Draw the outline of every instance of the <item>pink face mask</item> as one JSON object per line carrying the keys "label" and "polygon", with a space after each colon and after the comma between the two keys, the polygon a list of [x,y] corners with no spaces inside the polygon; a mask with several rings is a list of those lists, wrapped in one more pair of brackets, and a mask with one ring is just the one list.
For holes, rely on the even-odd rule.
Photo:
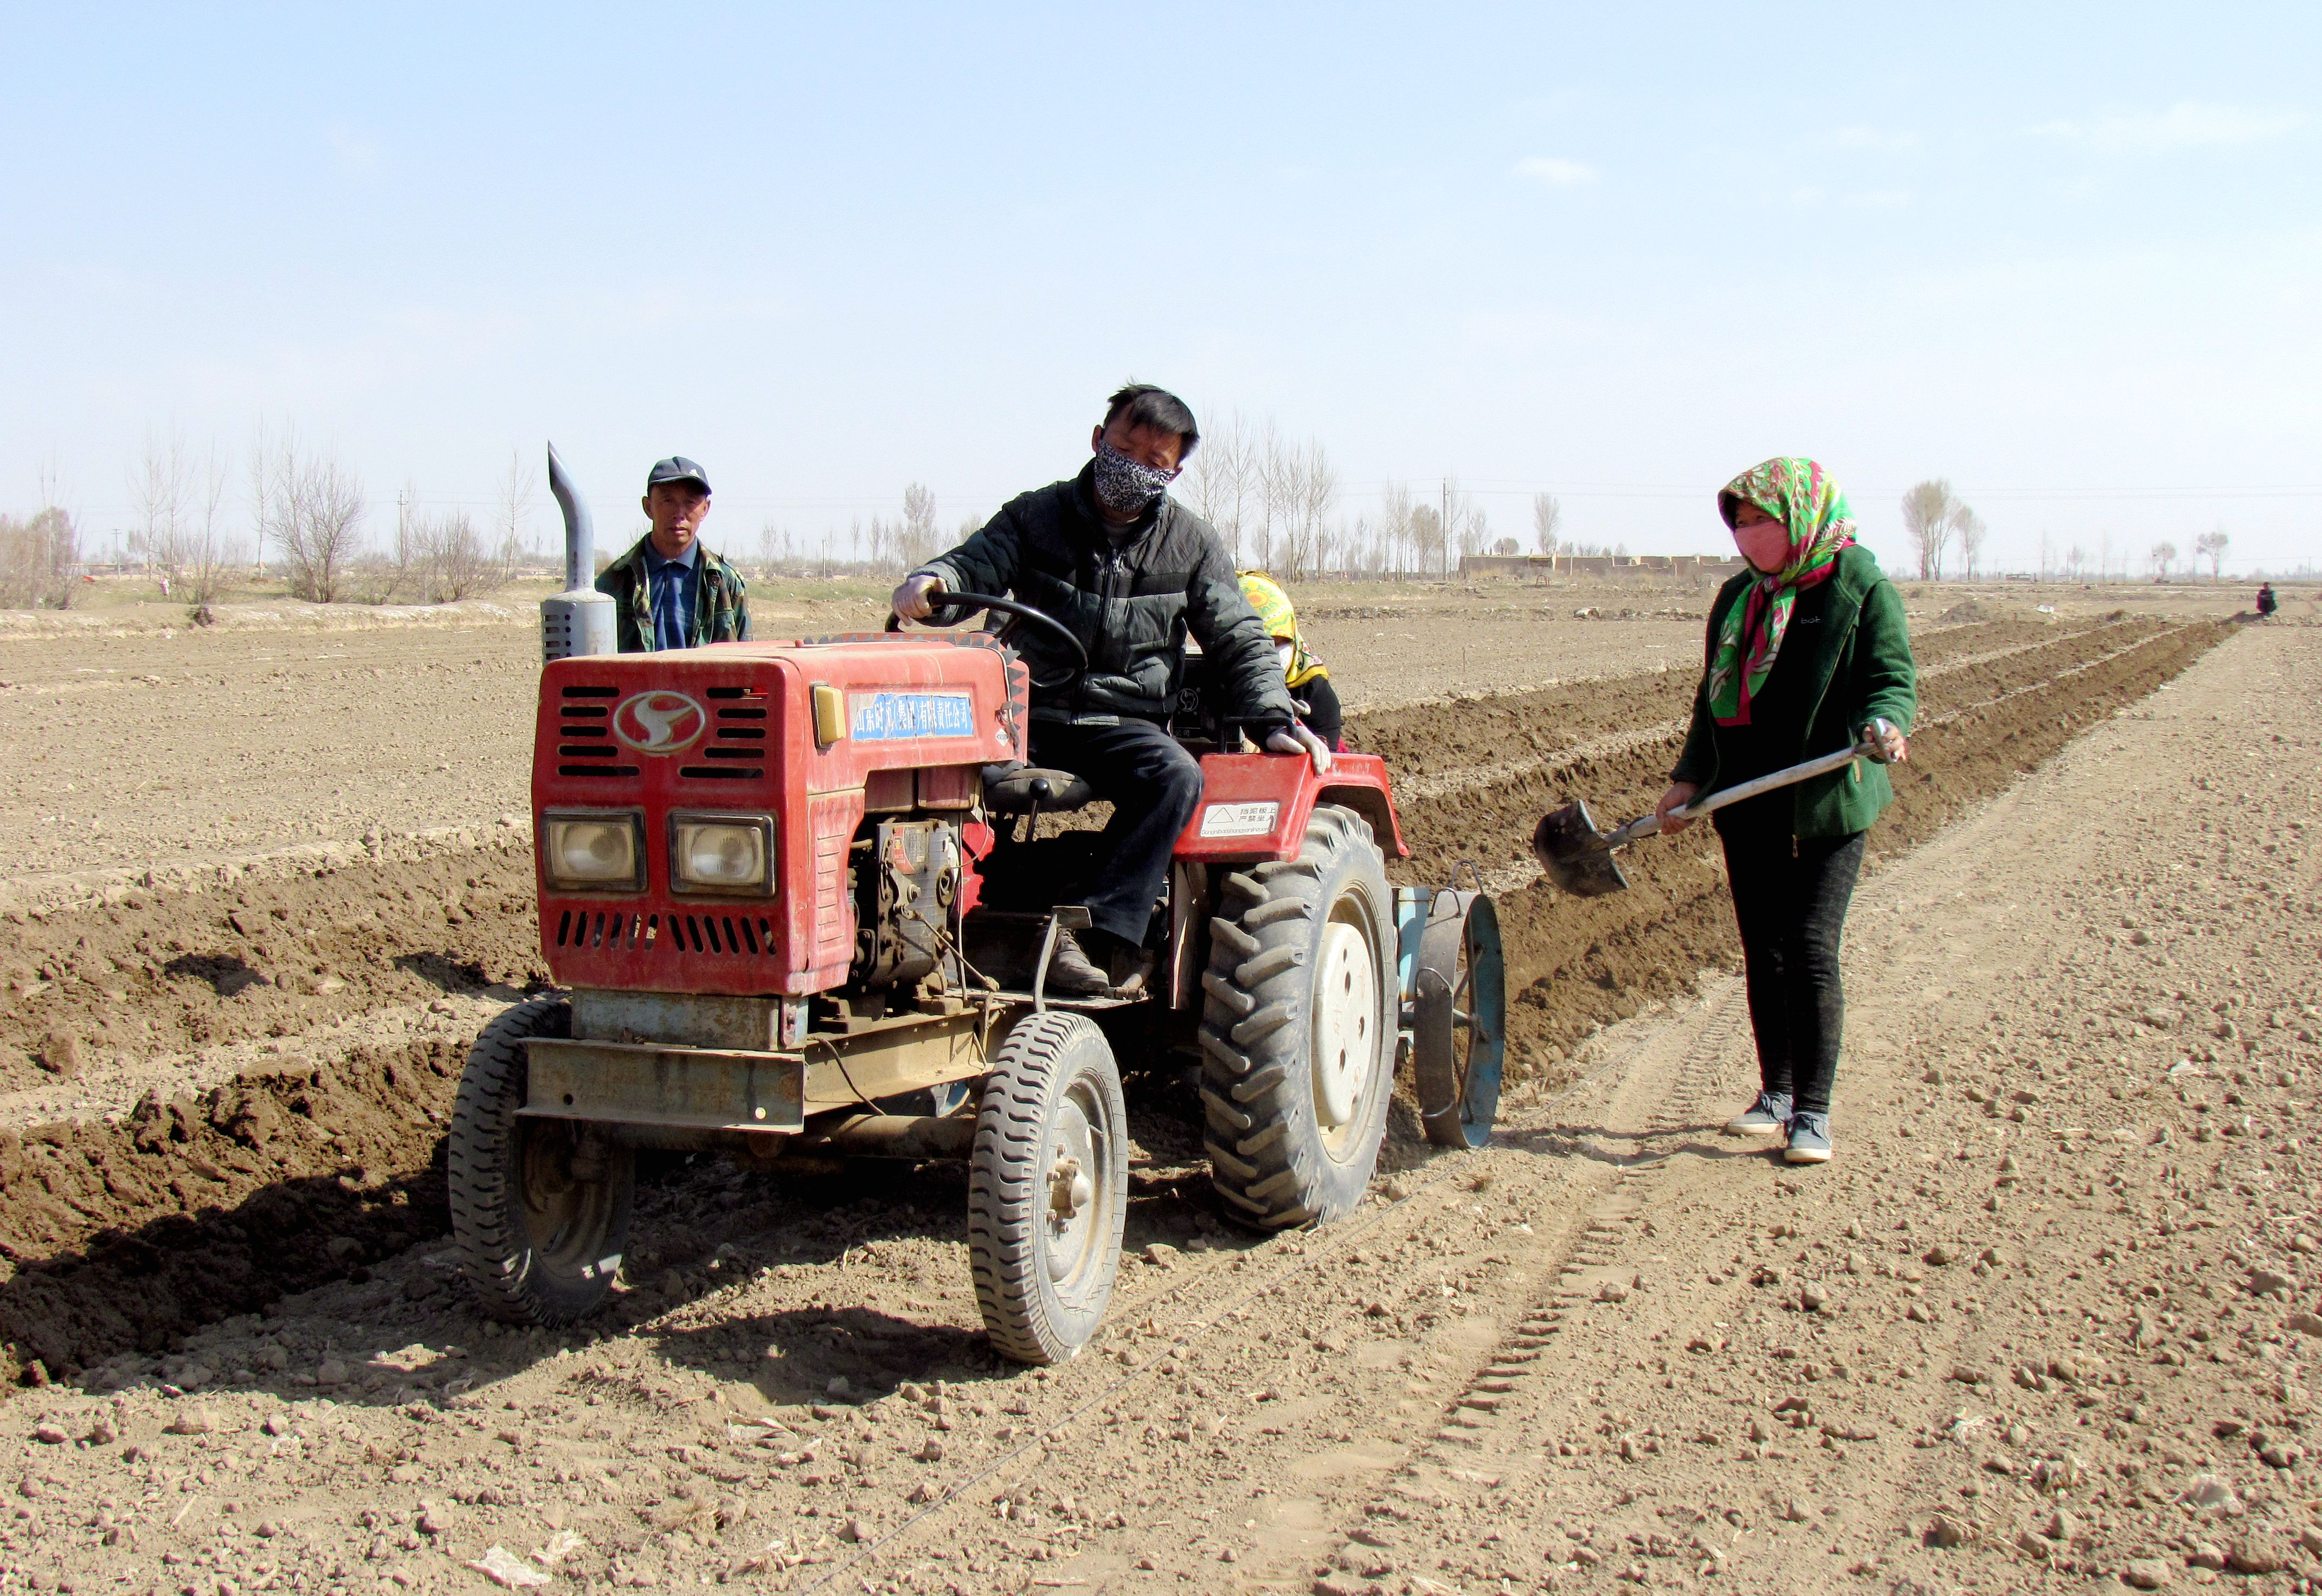
{"label": "pink face mask", "polygon": [[1771,575],[1780,571],[1788,561],[1790,553],[1788,530],[1779,522],[1769,521],[1736,527],[1732,534],[1736,545],[1751,566],[1761,574]]}

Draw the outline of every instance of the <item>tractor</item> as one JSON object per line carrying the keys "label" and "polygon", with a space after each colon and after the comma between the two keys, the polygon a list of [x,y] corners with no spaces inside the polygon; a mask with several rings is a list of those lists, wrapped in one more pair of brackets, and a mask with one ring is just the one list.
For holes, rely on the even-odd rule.
{"label": "tractor", "polygon": [[462,1269],[493,1318],[541,1327],[573,1323],[605,1303],[622,1263],[640,1150],[724,1151],[754,1170],[836,1156],[967,1162],[971,1274],[992,1345],[1004,1357],[1036,1365],[1071,1358],[1101,1325],[1118,1265],[1129,1190],[1121,1062],[1196,1073],[1211,1177],[1224,1218],[1259,1231],[1330,1223],[1364,1199],[1383,1144],[1398,1062],[1406,1060],[1429,1139],[1470,1148],[1488,1137],[1499,1091],[1505,1001],[1496,912],[1482,890],[1390,886],[1385,857],[1407,857],[1382,760],[1347,752],[1319,776],[1307,759],[1254,753],[1205,699],[1200,655],[1188,651],[1171,728],[1202,761],[1204,797],[1176,846],[1147,977],[1092,999],[1050,995],[1047,966],[1059,930],[1085,926],[1086,910],[1059,905],[1087,850],[1068,817],[1092,799],[1079,778],[1025,763],[1032,680],[1008,640],[1024,626],[1081,643],[1053,617],[992,596],[950,595],[949,620],[984,611],[987,629],[855,633],[623,655],[611,651],[609,601],[592,591],[590,517],[552,447],[549,481],[566,518],[568,590],[546,601],[532,780],[541,949],[557,990],[505,1010],[473,1044],[458,1090],[447,1151],[451,1207]]}

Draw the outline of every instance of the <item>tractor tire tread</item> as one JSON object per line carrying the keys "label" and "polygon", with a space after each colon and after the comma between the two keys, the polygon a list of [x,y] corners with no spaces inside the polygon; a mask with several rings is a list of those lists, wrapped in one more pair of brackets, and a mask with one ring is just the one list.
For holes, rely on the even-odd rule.
{"label": "tractor tire tread", "polygon": [[[1074,1012],[1051,1011],[1028,1017],[1013,1028],[992,1058],[992,1071],[980,1106],[971,1162],[968,1226],[972,1279],[990,1340],[997,1351],[1012,1361],[1037,1365],[1060,1363],[1076,1354],[1100,1318],[1118,1267],[1120,1236],[1117,1223],[1105,1241],[1092,1319],[1078,1327],[1058,1322],[1040,1288],[1038,1239],[1044,1211],[1039,1177],[1049,1099],[1069,1085],[1070,1053],[1092,1035],[1102,1040],[1092,1023]],[[1125,1108],[1120,1100],[1117,1072],[1108,1066],[1102,1079],[1113,1122],[1107,1145],[1109,1190],[1126,1196]]]}
{"label": "tractor tire tread", "polygon": [[[1392,894],[1370,826],[1349,809],[1325,804],[1310,816],[1298,858],[1248,865],[1226,877],[1202,986],[1206,999],[1199,1034],[1207,1151],[1228,1217],[1261,1231],[1332,1220],[1348,1211],[1366,1196],[1384,1132],[1394,1058],[1396,947]],[[1362,924],[1378,961],[1380,1048],[1352,1124],[1324,1139],[1309,1085],[1315,962],[1333,913]],[[1363,907],[1348,909],[1350,895]]]}
{"label": "tractor tire tread", "polygon": [[1248,1131],[1254,1122],[1250,1115],[1237,1108],[1208,1086],[1202,1085],[1200,1091],[1212,1126],[1230,1133],[1238,1134]]}

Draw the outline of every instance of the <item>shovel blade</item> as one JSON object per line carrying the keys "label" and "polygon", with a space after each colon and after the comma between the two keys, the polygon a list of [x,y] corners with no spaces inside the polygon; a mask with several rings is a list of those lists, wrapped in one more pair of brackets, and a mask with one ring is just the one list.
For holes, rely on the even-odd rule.
{"label": "shovel blade", "polygon": [[1615,859],[1604,845],[1604,835],[1595,825],[1584,800],[1576,800],[1545,815],[1535,829],[1532,848],[1547,876],[1559,889],[1579,897],[1597,897],[1626,889],[1629,885]]}

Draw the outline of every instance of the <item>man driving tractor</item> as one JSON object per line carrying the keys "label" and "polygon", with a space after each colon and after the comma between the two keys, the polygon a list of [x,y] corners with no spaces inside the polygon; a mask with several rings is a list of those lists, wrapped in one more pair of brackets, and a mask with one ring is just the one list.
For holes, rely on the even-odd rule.
{"label": "man driving tractor", "polygon": [[1166,495],[1200,437],[1194,417],[1181,399],[1155,386],[1133,383],[1114,393],[1091,440],[1093,459],[1074,477],[1017,497],[964,543],[910,574],[892,593],[892,610],[905,619],[927,621],[949,591],[1014,597],[1052,616],[1081,640],[1088,657],[1083,670],[1031,626],[1010,635],[1042,685],[1032,691],[1028,756],[1035,765],[1076,773],[1112,806],[1081,900],[1091,915],[1087,933],[1060,932],[1047,975],[1048,990],[1069,995],[1102,995],[1113,990],[1107,968],[1120,953],[1132,964],[1144,962],[1153,909],[1165,887],[1174,845],[1202,798],[1201,765],[1166,729],[1185,638],[1189,632],[1211,662],[1212,689],[1223,716],[1244,726],[1267,752],[1311,757],[1319,771],[1330,768],[1330,750],[1297,720],[1267,630],[1244,597],[1230,557],[1211,525]]}

